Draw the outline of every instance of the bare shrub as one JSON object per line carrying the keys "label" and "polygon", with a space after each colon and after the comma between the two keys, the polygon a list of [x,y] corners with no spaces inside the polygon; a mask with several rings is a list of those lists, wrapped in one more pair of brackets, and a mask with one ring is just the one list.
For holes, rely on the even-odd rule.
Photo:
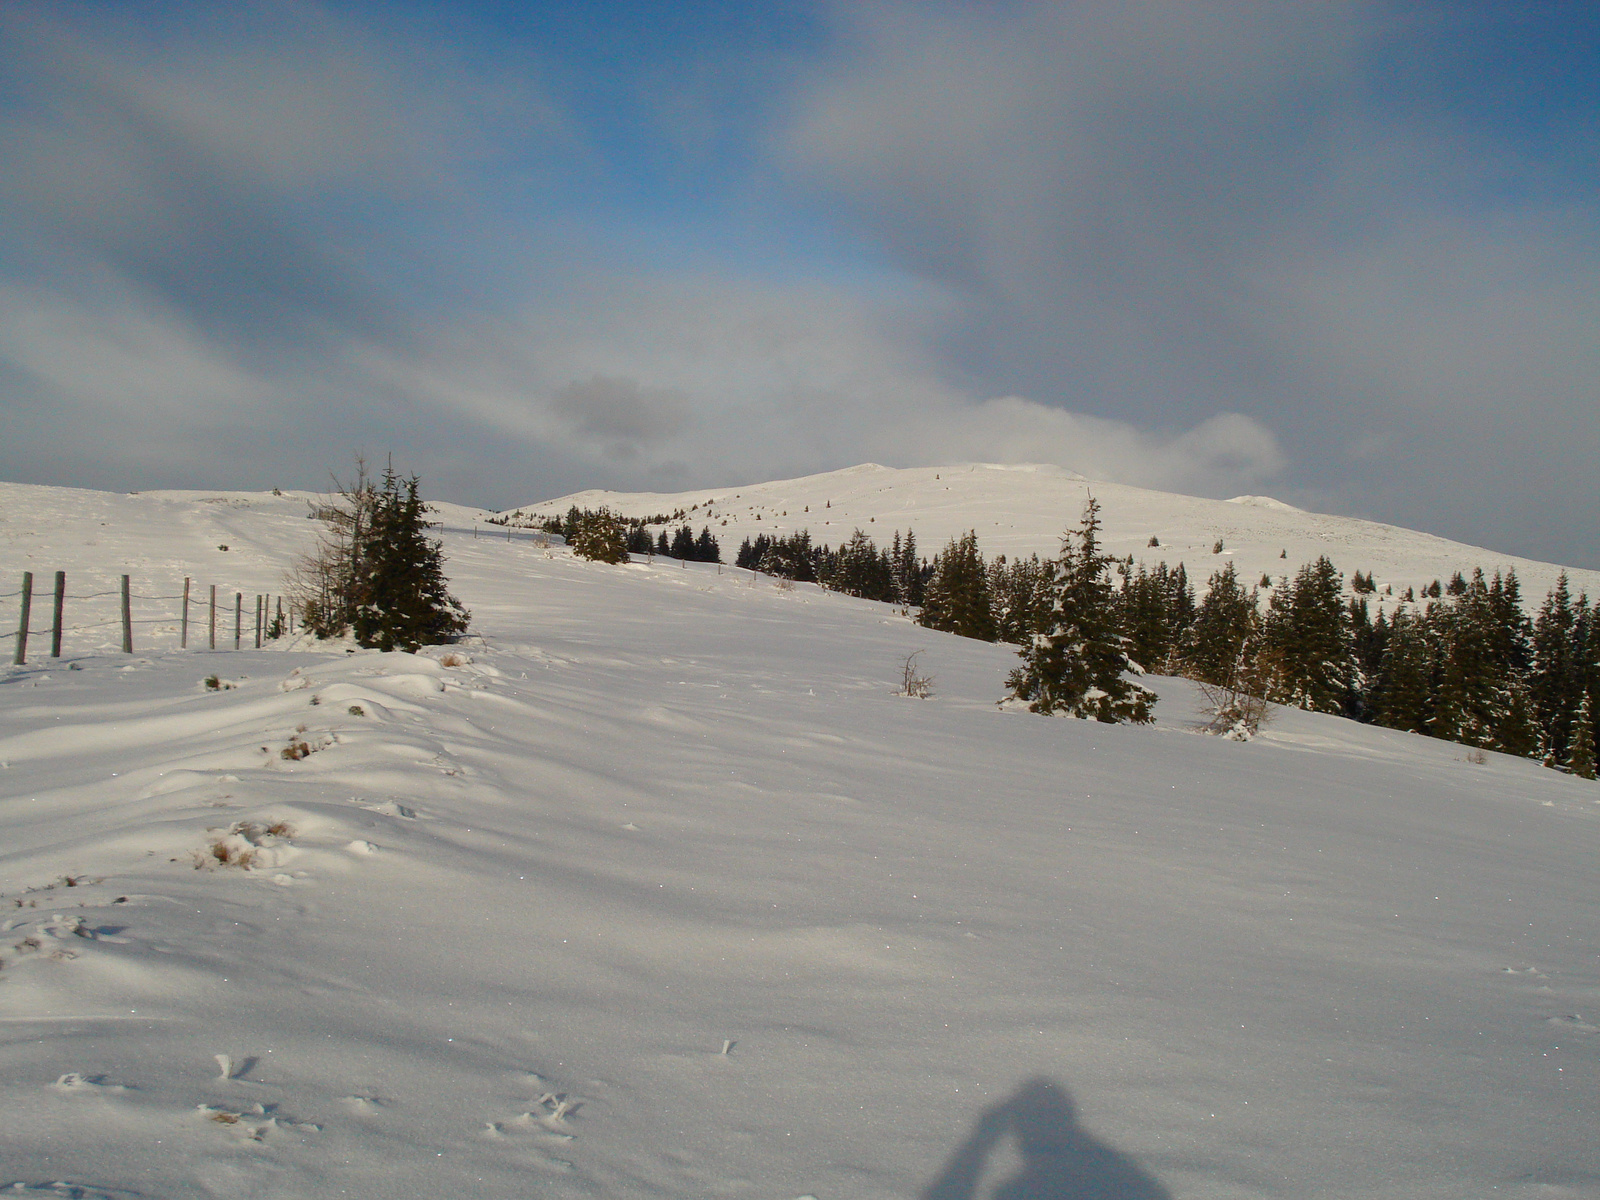
{"label": "bare shrub", "polygon": [[902,687],[894,694],[913,698],[926,699],[933,695],[934,677],[921,673],[915,661],[924,652],[919,650],[907,656],[902,662]]}
{"label": "bare shrub", "polygon": [[1194,678],[1203,701],[1199,712],[1208,719],[1202,727],[1205,732],[1246,742],[1271,720],[1272,710],[1268,698],[1280,673],[1278,656],[1259,647],[1247,644],[1223,682]]}
{"label": "bare shrub", "polygon": [[286,589],[303,625],[318,637],[336,637],[346,632],[357,601],[357,581],[364,565],[362,559],[380,497],[377,485],[368,473],[364,459],[357,456],[355,477],[346,483],[334,477],[332,493],[311,503],[310,518],[324,522],[324,531],[310,552],[298,559],[286,574]]}
{"label": "bare shrub", "polygon": [[1252,694],[1237,687],[1200,682],[1197,686],[1204,701],[1199,711],[1209,719],[1203,727],[1206,732],[1240,741],[1250,740],[1271,718],[1271,705],[1264,697]]}

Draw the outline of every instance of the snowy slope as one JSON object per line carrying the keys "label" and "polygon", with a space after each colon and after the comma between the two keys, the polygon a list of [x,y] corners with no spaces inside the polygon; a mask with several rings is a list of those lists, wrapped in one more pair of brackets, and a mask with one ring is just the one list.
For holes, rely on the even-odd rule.
{"label": "snowy slope", "polygon": [[[0,673],[0,1189],[9,1194],[164,1197],[1036,1197],[1600,1197],[1599,789],[1536,764],[1294,711],[1244,746],[1197,735],[1188,684],[1160,678],[1157,727],[1110,727],[996,711],[1010,651],[920,629],[886,607],[696,564],[604,567],[519,539],[473,537],[465,511],[445,534],[453,586],[475,615],[470,644],[413,655],[324,650],[77,652]],[[129,529],[92,547],[50,494],[5,493],[7,529],[31,529],[40,566],[179,579],[224,527],[228,562],[259,564],[261,588],[315,530],[289,498],[100,497],[93,529]],[[903,657],[920,648],[938,694],[923,702],[892,695]]]}
{"label": "snowy slope", "polygon": [[[1056,466],[975,464],[903,469],[864,465],[799,479],[671,494],[588,491],[514,509],[529,516],[563,515],[570,506],[607,507],[629,516],[668,514],[695,506],[688,519],[696,531],[709,523],[729,559],[745,537],[810,531],[814,541],[838,546],[859,527],[884,546],[896,529],[915,529],[920,551],[930,558],[951,538],[974,529],[985,557],[1056,554],[1064,529],[1076,526],[1090,492],[1101,502],[1107,552],[1155,564],[1183,562],[1197,588],[1229,557],[1247,585],[1266,574],[1277,579],[1326,554],[1345,575],[1372,572],[1380,589],[1391,585],[1397,595],[1481,566],[1487,573],[1514,568],[1535,606],[1555,583],[1561,566],[1504,555],[1395,526],[1302,511],[1268,497],[1246,496],[1223,502],[1089,480]],[[1600,597],[1600,572],[1568,569],[1573,591]],[[1219,539],[1224,546],[1221,556],[1211,552]]]}

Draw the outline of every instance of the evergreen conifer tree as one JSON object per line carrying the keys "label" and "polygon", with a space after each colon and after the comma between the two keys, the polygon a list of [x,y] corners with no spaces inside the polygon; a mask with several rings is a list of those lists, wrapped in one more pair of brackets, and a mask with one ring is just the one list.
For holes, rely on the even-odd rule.
{"label": "evergreen conifer tree", "polygon": [[1581,699],[1574,716],[1567,762],[1567,767],[1570,773],[1580,778],[1591,780],[1596,779],[1596,758],[1594,724],[1589,695],[1585,694]]}
{"label": "evergreen conifer tree", "polygon": [[694,541],[694,556],[697,562],[721,563],[720,548],[717,540],[711,533],[709,526],[704,526],[699,536]]}
{"label": "evergreen conifer tree", "polygon": [[1340,713],[1350,707],[1359,677],[1342,597],[1342,580],[1330,560],[1325,556],[1302,568],[1291,585],[1274,593],[1267,615],[1265,634],[1268,647],[1280,660],[1280,672],[1273,699],[1313,711]]}
{"label": "evergreen conifer tree", "polygon": [[989,585],[993,601],[998,640],[1021,646],[1029,644],[1034,635],[1046,630],[1054,597],[1051,585],[1052,575],[1049,565],[1040,561],[1036,554],[1009,563],[1001,556],[989,569]]}
{"label": "evergreen conifer tree", "polygon": [[1211,576],[1205,598],[1201,601],[1182,645],[1181,654],[1186,673],[1203,682],[1220,686],[1230,685],[1247,643],[1259,620],[1257,598],[1244,591],[1237,578],[1234,564],[1231,560]]}
{"label": "evergreen conifer tree", "polygon": [[1420,733],[1428,731],[1434,694],[1435,652],[1433,638],[1427,619],[1402,607],[1395,614],[1369,702],[1373,721],[1386,727]]}
{"label": "evergreen conifer tree", "polygon": [[1075,537],[1070,531],[1052,568],[1055,597],[1048,628],[1020,652],[1024,662],[1007,680],[1014,696],[1033,712],[1089,718],[1104,722],[1149,722],[1156,696],[1124,677],[1130,665],[1106,569],[1115,561],[1100,551],[1098,534],[1101,528],[1098,503],[1090,497]]}
{"label": "evergreen conifer tree", "polygon": [[1579,673],[1573,652],[1576,616],[1571,599],[1567,577],[1563,572],[1541,607],[1534,623],[1531,672],[1529,682],[1541,735],[1544,761],[1552,766],[1566,761],[1572,719],[1577,703],[1576,685]]}
{"label": "evergreen conifer tree", "polygon": [[466,630],[470,616],[448,591],[440,542],[429,539],[426,509],[418,494],[419,478],[400,479],[391,468],[385,471],[382,484],[375,490],[353,585],[352,633],[361,645],[388,651],[397,647],[413,652],[422,645],[447,641]]}
{"label": "evergreen conifer tree", "polygon": [[975,532],[970,531],[958,539],[953,539],[935,562],[933,574],[926,586],[923,605],[917,621],[924,626],[986,641],[996,641],[997,633],[985,566],[978,549]]}
{"label": "evergreen conifer tree", "polygon": [[587,559],[613,564],[627,563],[629,559],[627,528],[622,519],[603,509],[598,512],[585,514],[580,520],[570,543],[573,552]]}

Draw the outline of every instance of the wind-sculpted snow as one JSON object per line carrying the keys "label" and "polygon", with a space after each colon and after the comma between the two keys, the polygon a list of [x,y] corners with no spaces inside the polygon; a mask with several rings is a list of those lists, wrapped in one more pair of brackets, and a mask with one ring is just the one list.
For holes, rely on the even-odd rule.
{"label": "wind-sculpted snow", "polygon": [[[473,539],[467,513],[445,536],[452,587],[475,614],[472,639],[412,656],[297,645],[253,651],[72,652],[0,674],[0,1195],[115,1197],[986,1197],[1595,1197],[1600,1191],[1594,1134],[1600,1089],[1599,789],[1528,762],[1289,710],[1244,745],[1202,735],[1190,685],[1159,678],[1155,727],[1106,726],[997,710],[1011,651],[923,630],[890,608],[701,564],[600,566],[524,540]],[[197,500],[142,533],[150,571],[178,572],[212,534]],[[285,563],[311,524],[265,507],[232,531],[266,563]],[[933,697],[897,696],[905,656],[920,649]],[[116,571],[115,547],[76,547],[72,571]]]}

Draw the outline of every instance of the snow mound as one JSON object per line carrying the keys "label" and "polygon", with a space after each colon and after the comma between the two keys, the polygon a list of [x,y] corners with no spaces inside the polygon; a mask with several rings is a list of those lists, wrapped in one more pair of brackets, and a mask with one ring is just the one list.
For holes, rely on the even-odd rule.
{"label": "snow mound", "polygon": [[1300,513],[1304,511],[1272,497],[1252,495],[1243,495],[1228,499],[1226,503],[1289,513]]}

